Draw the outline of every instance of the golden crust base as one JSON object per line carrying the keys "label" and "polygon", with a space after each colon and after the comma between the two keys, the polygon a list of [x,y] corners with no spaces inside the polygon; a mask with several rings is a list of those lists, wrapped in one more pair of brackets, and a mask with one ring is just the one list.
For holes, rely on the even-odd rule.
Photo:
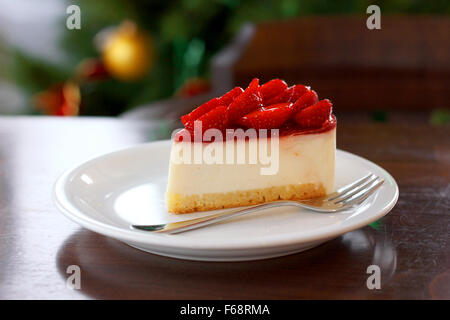
{"label": "golden crust base", "polygon": [[318,185],[310,183],[306,184],[291,185],[250,190],[221,193],[213,193],[198,195],[187,195],[168,193],[166,195],[166,201],[169,212],[178,214],[183,213],[189,213],[199,211],[204,211],[252,205],[279,200],[299,200],[320,197],[326,195],[325,189],[322,184]]}

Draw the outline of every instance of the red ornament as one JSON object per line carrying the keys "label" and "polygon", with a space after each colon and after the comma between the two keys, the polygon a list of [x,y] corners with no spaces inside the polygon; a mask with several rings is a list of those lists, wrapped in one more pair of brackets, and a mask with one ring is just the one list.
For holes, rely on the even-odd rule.
{"label": "red ornament", "polygon": [[75,116],[79,114],[80,98],[80,93],[79,88],[76,84],[71,82],[67,82],[67,83],[56,85],[45,91],[37,94],[34,97],[34,102],[38,109],[42,110],[45,114],[49,115],[62,116]]}

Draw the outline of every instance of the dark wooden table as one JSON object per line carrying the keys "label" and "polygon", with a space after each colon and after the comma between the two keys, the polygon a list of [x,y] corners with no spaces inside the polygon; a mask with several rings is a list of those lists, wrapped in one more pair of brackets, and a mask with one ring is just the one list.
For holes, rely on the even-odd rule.
{"label": "dark wooden table", "polygon": [[[149,122],[99,118],[68,119],[20,117],[0,117],[0,299],[108,299],[112,298],[179,299],[301,299],[309,298],[368,299],[413,299],[450,298],[450,241],[450,127],[433,127],[426,124],[375,124],[341,121],[338,130],[338,147],[370,159],[390,172],[399,183],[400,197],[396,206],[386,217],[364,228],[347,234],[309,251],[285,257],[260,261],[232,263],[210,263],[185,261],[157,256],[139,251],[119,242],[83,229],[60,214],[54,206],[51,196],[54,181],[64,170],[91,157],[160,137],[164,128]],[[381,269],[381,289],[369,290],[366,285],[368,265],[377,264]],[[66,288],[67,270],[68,265],[79,265],[81,269],[81,290]]]}

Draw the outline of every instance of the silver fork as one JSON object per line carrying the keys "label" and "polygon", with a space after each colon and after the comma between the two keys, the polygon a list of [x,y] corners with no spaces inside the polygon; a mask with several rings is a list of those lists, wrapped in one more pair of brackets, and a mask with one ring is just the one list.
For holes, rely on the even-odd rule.
{"label": "silver fork", "polygon": [[320,198],[296,201],[290,200],[280,200],[235,210],[230,210],[198,218],[171,223],[152,225],[132,225],[132,228],[146,231],[175,234],[203,227],[229,219],[269,208],[273,208],[283,206],[296,206],[324,213],[330,213],[344,210],[356,205],[360,205],[364,201],[380,187],[385,180],[371,173],[366,176],[350,184],[343,187],[332,193]]}

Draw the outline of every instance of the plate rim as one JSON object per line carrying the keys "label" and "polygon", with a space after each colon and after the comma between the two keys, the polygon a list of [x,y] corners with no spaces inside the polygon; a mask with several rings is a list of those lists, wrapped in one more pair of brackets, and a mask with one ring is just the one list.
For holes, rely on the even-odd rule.
{"label": "plate rim", "polygon": [[379,170],[392,182],[394,189],[393,197],[380,210],[357,223],[352,224],[348,226],[333,225],[323,228],[312,230],[316,232],[303,233],[299,235],[287,237],[278,236],[269,243],[251,240],[247,241],[243,244],[237,241],[231,241],[225,246],[222,244],[191,242],[185,238],[181,246],[175,235],[163,234],[151,234],[145,231],[124,228],[95,220],[80,210],[71,203],[64,191],[64,186],[67,184],[69,177],[84,167],[96,161],[122,153],[140,148],[145,148],[149,146],[156,147],[170,143],[172,140],[159,140],[140,144],[97,156],[72,167],[60,175],[54,184],[52,195],[53,201],[60,212],[70,220],[91,231],[125,242],[144,244],[160,249],[183,250],[221,250],[225,251],[238,250],[251,250],[267,248],[273,248],[318,241],[322,239],[339,237],[338,236],[365,226],[379,219],[389,213],[398,201],[399,193],[399,189],[396,180],[385,169],[371,161],[355,154],[340,149],[336,149],[336,153],[341,153],[345,156],[354,158],[362,162],[375,167]]}

